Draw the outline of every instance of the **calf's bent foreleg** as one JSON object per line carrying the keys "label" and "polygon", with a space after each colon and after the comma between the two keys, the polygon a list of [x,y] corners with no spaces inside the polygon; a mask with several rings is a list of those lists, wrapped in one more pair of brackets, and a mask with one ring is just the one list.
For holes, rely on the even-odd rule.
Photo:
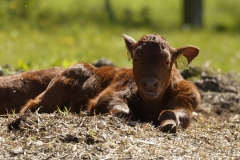
{"label": "calf's bent foreleg", "polygon": [[192,113],[193,111],[198,105],[200,101],[200,95],[195,86],[189,82],[182,79],[170,94],[171,95],[168,101],[169,101],[167,109],[162,111],[159,116],[158,120],[160,124],[160,130],[166,132],[170,131],[171,132],[176,132],[177,127],[182,127],[180,128],[186,129],[189,125],[191,121],[192,117]]}

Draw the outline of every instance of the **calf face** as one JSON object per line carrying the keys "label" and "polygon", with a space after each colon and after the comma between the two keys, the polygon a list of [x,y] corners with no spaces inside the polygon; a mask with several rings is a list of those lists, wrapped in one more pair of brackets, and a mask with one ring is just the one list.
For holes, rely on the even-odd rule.
{"label": "calf face", "polygon": [[198,55],[199,49],[192,46],[188,46],[180,48],[175,49],[169,46],[167,42],[163,37],[156,34],[150,34],[144,36],[137,42],[132,38],[124,34],[125,43],[133,61],[133,71],[135,82],[138,88],[140,94],[143,99],[148,100],[153,100],[156,102],[160,101],[165,91],[170,84],[170,78],[172,75],[172,69],[177,57],[182,54],[186,57],[189,63]]}

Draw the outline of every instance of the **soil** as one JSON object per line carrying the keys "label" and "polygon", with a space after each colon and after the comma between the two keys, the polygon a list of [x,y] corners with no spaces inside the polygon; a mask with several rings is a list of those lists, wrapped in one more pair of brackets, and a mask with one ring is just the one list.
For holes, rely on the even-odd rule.
{"label": "soil", "polygon": [[229,73],[227,74],[213,73],[209,71],[205,71],[204,69],[196,68],[190,68],[189,70],[185,70],[182,74],[185,79],[191,79],[193,76],[197,80],[193,80],[193,82],[197,87],[198,88],[202,98],[201,103],[197,110],[198,111],[203,111],[207,113],[215,113],[219,115],[221,115],[221,113],[231,113],[240,114],[240,73]]}
{"label": "soil", "polygon": [[201,68],[191,68],[182,72],[183,76],[193,82],[199,89],[202,99],[200,106],[194,113],[192,124],[188,129],[184,130],[179,128],[177,133],[173,134],[165,133],[160,132],[158,128],[149,123],[139,123],[117,118],[110,115],[103,115],[89,116],[84,112],[77,114],[57,111],[51,114],[26,113],[25,115],[12,114],[7,117],[0,117],[0,159],[217,159],[240,159],[240,73],[229,73],[227,74],[213,73]]}

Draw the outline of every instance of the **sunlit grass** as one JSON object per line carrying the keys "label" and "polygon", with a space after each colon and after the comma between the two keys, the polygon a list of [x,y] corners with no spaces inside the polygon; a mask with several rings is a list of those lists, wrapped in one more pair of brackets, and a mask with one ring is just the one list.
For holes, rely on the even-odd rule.
{"label": "sunlit grass", "polygon": [[[113,24],[108,21],[107,15],[104,11],[104,5],[103,1],[94,0],[90,2],[72,0],[59,2],[55,0],[51,1],[44,0],[38,2],[38,7],[37,11],[29,9],[30,14],[29,19],[22,20],[17,18],[13,21],[8,18],[2,18],[2,22],[0,22],[0,66],[7,64],[15,68],[24,70],[37,69],[41,69],[53,66],[60,66],[67,67],[77,62],[92,62],[99,58],[104,57],[113,61],[117,66],[124,67],[131,67],[131,62],[127,59],[126,50],[122,35],[124,33],[131,36],[137,40],[144,34],[153,33],[157,33],[163,35],[173,47],[179,47],[191,44],[199,47],[201,51],[198,57],[192,62],[191,66],[202,66],[208,64],[216,71],[228,72],[230,71],[239,72],[240,52],[239,44],[240,40],[240,33],[231,31],[229,32],[219,32],[213,29],[220,26],[220,29],[234,29],[238,22],[229,18],[230,14],[221,13],[219,7],[225,6],[223,1],[216,6],[212,1],[204,1],[204,22],[205,30],[199,30],[181,31],[181,1],[169,0],[168,2],[155,0],[149,2],[143,0],[130,2],[126,0],[120,1],[111,1],[115,12],[116,17],[120,22]],[[134,21],[140,25],[134,24],[130,26],[123,25],[125,16],[123,12],[127,9],[132,11]],[[144,7],[149,9],[148,13],[151,20],[149,25],[140,23],[141,19],[139,17]],[[15,3],[20,2],[13,0],[9,4],[3,1],[0,4],[3,9],[9,8],[14,10],[17,6]],[[234,5],[238,2],[234,0],[235,3],[231,2],[226,3],[225,13],[231,6],[234,14],[238,11]],[[35,20],[39,15],[43,17],[39,21]],[[4,17],[4,14],[0,12],[0,16]],[[224,17],[223,21],[218,15]]]}
{"label": "sunlit grass", "polygon": [[[22,68],[26,70],[33,69],[40,69],[53,66],[60,66],[67,67],[77,62],[92,62],[97,59],[103,57],[110,59],[117,65],[121,67],[130,67],[131,65],[127,58],[125,45],[123,40],[122,33],[128,34],[138,40],[143,34],[154,33],[154,31],[145,29],[133,31],[133,30],[122,29],[110,31],[104,31],[104,29],[94,26],[90,26],[82,32],[79,32],[75,34],[69,34],[64,30],[60,30],[53,34],[46,33],[32,30],[27,31],[14,29],[7,32],[1,32],[0,57],[0,65],[8,64],[17,68]],[[233,71],[239,71],[238,67],[240,59],[240,47],[239,49],[240,36],[232,34],[222,34],[199,31],[183,32],[179,31],[171,32],[163,31],[165,32],[156,32],[163,35],[173,47],[179,47],[187,45],[194,45],[200,48],[201,51],[198,57],[193,61],[191,65],[196,66],[201,66],[209,62],[211,67],[216,70],[219,69],[224,72]],[[16,35],[13,37],[14,31]]]}

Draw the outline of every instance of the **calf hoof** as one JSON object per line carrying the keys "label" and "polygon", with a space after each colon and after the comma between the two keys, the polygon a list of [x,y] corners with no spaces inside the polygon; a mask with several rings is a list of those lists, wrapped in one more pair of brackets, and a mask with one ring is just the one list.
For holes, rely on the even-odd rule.
{"label": "calf hoof", "polygon": [[162,122],[159,128],[159,130],[163,132],[176,133],[177,131],[177,125],[175,121],[173,120],[166,120]]}

